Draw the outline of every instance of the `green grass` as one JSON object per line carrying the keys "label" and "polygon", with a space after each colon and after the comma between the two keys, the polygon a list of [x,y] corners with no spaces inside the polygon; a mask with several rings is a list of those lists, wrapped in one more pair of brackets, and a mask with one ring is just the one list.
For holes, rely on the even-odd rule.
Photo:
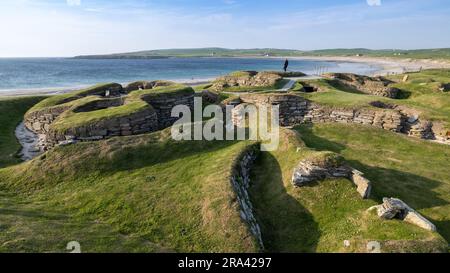
{"label": "green grass", "polygon": [[0,216],[2,231],[0,235],[0,251],[53,252],[62,252],[65,244],[70,241],[80,241],[85,252],[110,251],[128,252],[139,251],[224,252],[253,252],[258,250],[256,243],[249,234],[247,227],[240,218],[236,198],[230,182],[231,169],[234,159],[252,143],[244,142],[173,142],[169,130],[152,134],[132,137],[115,138],[107,141],[83,143],[67,147],[59,147],[32,161],[0,170],[0,189],[6,209]]}
{"label": "green grass", "polygon": [[210,83],[206,83],[208,84],[203,84],[192,86],[192,88],[193,88],[195,92],[203,92],[201,91],[206,90],[212,86],[212,84]]}
{"label": "green grass", "polygon": [[410,73],[408,82],[402,83],[403,75],[392,76],[391,79],[397,81],[393,86],[401,89],[406,97],[402,99],[392,99],[376,96],[361,94],[340,86],[333,85],[328,80],[314,80],[313,82],[321,87],[325,91],[305,94],[299,93],[304,97],[321,104],[338,107],[347,107],[358,108],[371,107],[369,103],[375,101],[380,101],[395,105],[402,105],[418,111],[424,119],[443,122],[446,127],[450,129],[450,96],[446,93],[438,90],[438,86],[442,83],[446,83],[450,82],[450,70],[427,70],[417,73]]}
{"label": "green grass", "polygon": [[373,197],[379,203],[383,197],[397,197],[403,200],[436,224],[439,232],[446,240],[450,242],[450,174],[448,170],[450,159],[450,146],[437,144],[411,138],[382,130],[361,126],[349,126],[334,124],[321,124],[313,127],[301,126],[298,130],[307,146],[311,148],[339,153],[354,167],[364,172],[366,176],[373,182]]}
{"label": "green grass", "polygon": [[79,98],[88,96],[94,93],[98,92],[98,90],[105,90],[110,86],[116,84],[110,83],[103,84],[98,84],[94,86],[80,90],[64,94],[59,95],[55,95],[43,100],[32,107],[28,112],[33,112],[63,104],[70,105],[70,102],[79,99]]}
{"label": "green grass", "polygon": [[425,59],[450,60],[450,48],[443,48],[441,49],[425,49],[409,50],[391,49],[381,50],[359,49],[330,49],[310,51],[305,51],[300,55],[309,56],[356,56],[357,54],[369,57],[380,57],[399,58],[403,59],[407,58],[414,59]]}
{"label": "green grass", "polygon": [[263,48],[261,49],[237,49],[215,48],[195,48],[193,49],[172,49],[154,50],[116,54],[104,55],[80,56],[75,58],[96,59],[128,59],[163,58],[176,57],[180,58],[195,57],[237,57],[266,56],[266,55],[283,57],[296,56],[355,56],[358,54],[371,57],[384,57],[401,58],[424,59],[450,59],[450,48],[436,49],[402,50],[395,49],[377,50],[373,50],[361,48],[351,49],[331,49],[307,51],[284,49]]}
{"label": "green grass", "polygon": [[4,98],[0,98],[0,168],[18,163],[20,160],[16,155],[21,148],[15,137],[14,132],[18,124],[23,120],[23,116],[28,109],[38,102],[45,98],[43,97],[26,97]]}
{"label": "green grass", "polygon": [[[123,105],[115,107],[86,112],[74,112],[76,108],[97,100],[101,100],[101,97],[95,96],[80,97],[80,94],[87,94],[94,91],[105,86],[103,85],[98,85],[91,88],[59,96],[54,96],[42,101],[30,109],[27,114],[47,108],[67,106],[70,109],[63,113],[52,123],[51,128],[56,131],[63,132],[71,128],[89,125],[103,120],[117,117],[126,116],[148,109],[153,108],[143,99],[147,100],[161,96],[177,96],[185,94],[194,93],[193,88],[180,84],[173,84],[175,85],[157,87],[153,89],[133,91],[127,96],[123,98]],[[58,104],[69,98],[75,99],[71,101],[62,104]]]}
{"label": "green grass", "polygon": [[[64,147],[58,147],[27,163],[20,163],[14,155],[20,148],[14,135],[14,129],[23,118],[23,114],[42,98],[23,97],[0,100],[0,252],[65,252],[66,243],[79,240],[84,252],[256,252],[258,247],[240,216],[236,196],[230,182],[231,169],[239,155],[255,143],[249,142],[202,141],[176,142],[170,139],[170,130],[138,136],[113,138],[105,141],[82,143]],[[299,135],[290,130],[282,130],[280,147],[278,151],[261,153],[252,171],[252,183],[250,194],[263,235],[264,243],[268,252],[364,252],[368,241],[376,240],[382,243],[382,250],[388,252],[416,252],[445,251],[450,239],[450,174],[447,169],[450,158],[450,147],[364,126],[335,124],[321,124],[313,127],[301,126],[296,128]],[[376,100],[413,107],[432,119],[449,121],[448,99],[436,87],[450,78],[447,70],[412,73],[408,83],[401,83],[410,94],[403,100],[393,100],[338,89],[327,81],[316,81],[324,91],[310,94],[298,93],[316,102],[337,107],[372,107],[367,104]],[[300,161],[307,158],[321,161],[336,154],[356,169],[363,171],[374,187],[372,199],[363,201],[350,181],[343,179],[321,181],[304,188],[294,188],[291,183],[292,172]],[[385,221],[366,211],[369,207],[380,203],[383,197],[399,197],[435,223],[441,236],[400,221]],[[118,107],[73,115],[69,110],[65,115],[66,125],[75,125],[130,112],[143,97],[194,92],[191,88],[172,86],[152,90],[134,91],[128,95],[128,107]],[[87,97],[69,102],[73,108],[98,99],[98,97]],[[56,99],[37,104],[52,106]],[[344,240],[350,240],[350,247],[344,247]],[[230,95],[222,94],[221,98],[226,99]]]}
{"label": "green grass", "polygon": [[[310,149],[301,142],[296,135],[291,133],[282,135],[281,147],[278,151],[262,153],[256,164],[252,173],[252,183],[251,194],[257,217],[262,229],[263,239],[268,251],[273,252],[365,252],[367,242],[375,240],[382,243],[382,251],[387,252],[400,251],[429,251],[433,249],[444,250],[447,244],[439,235],[430,233],[419,228],[399,221],[384,221],[378,218],[375,214],[366,212],[368,208],[378,203],[372,200],[362,200],[349,180],[341,179],[323,181],[304,188],[294,188],[291,183],[292,172],[300,161],[311,156],[323,158],[323,154]],[[404,250],[400,247],[405,241],[412,246]],[[349,248],[344,247],[344,240],[349,240],[351,244]],[[308,140],[308,136],[301,135],[303,139]],[[341,128],[340,132],[348,131]]]}

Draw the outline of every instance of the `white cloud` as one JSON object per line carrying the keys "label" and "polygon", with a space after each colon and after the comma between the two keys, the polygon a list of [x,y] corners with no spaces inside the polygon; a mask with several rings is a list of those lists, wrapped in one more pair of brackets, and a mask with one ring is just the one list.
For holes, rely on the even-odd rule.
{"label": "white cloud", "polygon": [[381,0],[367,0],[367,4],[370,6],[381,6],[382,2],[381,4]]}
{"label": "white cloud", "polygon": [[67,5],[70,6],[80,6],[81,4],[81,0],[66,0]]}

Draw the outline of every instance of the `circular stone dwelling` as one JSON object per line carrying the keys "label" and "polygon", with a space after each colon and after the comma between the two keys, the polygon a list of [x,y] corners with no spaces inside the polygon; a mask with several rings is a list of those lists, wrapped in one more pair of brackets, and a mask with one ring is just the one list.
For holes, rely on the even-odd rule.
{"label": "circular stone dwelling", "polygon": [[156,131],[170,126],[178,119],[171,117],[171,109],[177,105],[185,105],[193,109],[195,93],[193,89],[187,86],[165,81],[155,81],[151,82],[139,81],[124,87],[117,83],[103,84],[75,92],[54,96],[40,102],[27,112],[25,116],[25,126],[33,132],[39,135],[39,145],[41,150],[47,150],[57,145],[62,145],[80,141],[89,141],[105,139],[116,136],[125,136],[141,134]]}

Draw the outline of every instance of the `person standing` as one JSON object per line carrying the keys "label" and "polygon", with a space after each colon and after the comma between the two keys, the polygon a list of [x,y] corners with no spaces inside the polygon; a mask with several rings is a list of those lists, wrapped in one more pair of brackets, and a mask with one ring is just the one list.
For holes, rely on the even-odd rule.
{"label": "person standing", "polygon": [[288,72],[287,71],[289,65],[289,63],[288,59],[286,59],[284,65],[284,72]]}

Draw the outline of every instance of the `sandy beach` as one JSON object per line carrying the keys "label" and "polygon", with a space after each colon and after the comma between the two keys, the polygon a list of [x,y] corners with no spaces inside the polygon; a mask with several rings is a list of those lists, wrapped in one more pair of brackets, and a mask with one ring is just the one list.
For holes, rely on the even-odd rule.
{"label": "sandy beach", "polygon": [[342,57],[333,57],[325,56],[321,57],[313,56],[309,57],[308,56],[304,57],[292,57],[289,59],[306,60],[318,60],[325,61],[348,62],[366,63],[375,66],[381,67],[382,69],[375,72],[372,76],[384,76],[394,74],[400,74],[408,72],[414,72],[419,71],[422,69],[450,69],[450,62],[443,60],[419,59],[409,59],[373,57],[360,57],[356,56]]}

